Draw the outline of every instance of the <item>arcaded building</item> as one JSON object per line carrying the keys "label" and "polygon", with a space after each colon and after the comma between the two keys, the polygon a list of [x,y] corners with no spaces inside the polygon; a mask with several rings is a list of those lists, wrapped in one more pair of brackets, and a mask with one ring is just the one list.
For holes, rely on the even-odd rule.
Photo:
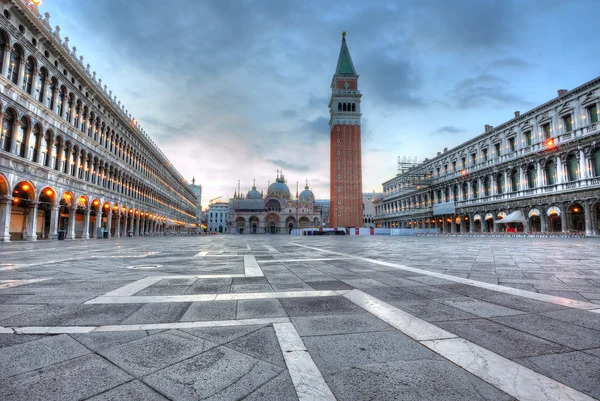
{"label": "arcaded building", "polygon": [[167,227],[191,225],[196,222],[196,198],[192,189],[131,115],[78,53],[77,49],[69,44],[69,39],[61,36],[60,27],[51,28],[48,14],[40,15],[37,5],[30,1],[14,0],[0,5],[0,154],[0,241],[67,238],[67,239],[149,234],[161,232]]}
{"label": "arcaded building", "polygon": [[485,132],[453,149],[445,149],[434,157],[416,165],[383,183],[383,195],[375,200],[376,213],[375,222],[378,227],[404,227],[437,228],[442,232],[453,233],[514,231],[537,232],[574,232],[596,235],[600,234],[600,125],[598,121],[600,108],[600,77],[571,90],[559,90],[557,97],[525,113],[515,112],[514,118],[496,127],[485,125]]}

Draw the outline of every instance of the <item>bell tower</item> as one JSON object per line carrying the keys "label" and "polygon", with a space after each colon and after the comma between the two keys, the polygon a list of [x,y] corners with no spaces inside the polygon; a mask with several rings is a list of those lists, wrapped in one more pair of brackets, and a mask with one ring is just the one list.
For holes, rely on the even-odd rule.
{"label": "bell tower", "polygon": [[361,141],[361,114],[360,110],[361,94],[358,88],[358,78],[346,42],[346,32],[343,32],[340,52],[335,73],[331,83],[332,94],[329,104],[330,118],[330,227],[363,227],[362,182]]}

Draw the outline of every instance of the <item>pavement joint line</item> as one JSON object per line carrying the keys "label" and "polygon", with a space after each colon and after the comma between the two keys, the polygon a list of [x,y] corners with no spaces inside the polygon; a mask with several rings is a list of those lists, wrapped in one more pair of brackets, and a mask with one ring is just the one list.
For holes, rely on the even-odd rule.
{"label": "pavement joint line", "polygon": [[112,332],[135,331],[157,330],[164,329],[180,329],[203,328],[223,327],[285,323],[291,322],[288,317],[280,317],[278,318],[262,318],[231,320],[209,321],[176,322],[141,324],[118,325],[80,326],[34,326],[12,327],[0,327],[0,333],[5,334],[82,334],[97,332]]}
{"label": "pavement joint line", "polygon": [[276,249],[272,247],[272,246],[263,244],[264,247],[271,253],[281,253]]}
{"label": "pavement joint line", "polygon": [[274,329],[287,367],[299,401],[311,401],[315,400],[324,401],[335,401],[336,399],[313,360],[305,346],[299,334],[292,323],[288,322],[286,323],[276,323],[272,325]]}
{"label": "pavement joint line", "polygon": [[257,261],[254,255],[244,255],[244,271],[246,277],[264,277],[264,274]]}
{"label": "pavement joint line", "polygon": [[598,304],[591,303],[545,294],[537,293],[520,289],[463,278],[442,273],[438,273],[394,263],[377,260],[359,256],[356,256],[309,246],[293,243],[293,245],[328,253],[344,256],[348,256],[354,259],[384,266],[391,267],[419,274],[439,278],[458,283],[486,289],[493,291],[499,292],[563,306],[597,313]]}
{"label": "pavement joint line", "polygon": [[340,296],[339,293],[333,290],[322,290],[320,291],[288,291],[282,292],[250,293],[204,294],[182,295],[152,296],[108,296],[104,295],[87,301],[83,304],[124,304],[147,303],[169,303],[192,302],[206,302],[215,301],[238,300],[269,299],[292,298],[315,297],[323,297]]}
{"label": "pavement joint line", "polygon": [[41,279],[24,279],[4,280],[0,280],[0,289],[12,288],[24,285],[30,284],[47,280],[51,279],[49,278],[43,278]]}
{"label": "pavement joint line", "polygon": [[391,325],[395,328],[441,356],[495,387],[519,400],[536,401],[591,401],[595,399],[570,387],[534,371],[443,329],[363,292],[355,289],[343,296],[378,318]]}

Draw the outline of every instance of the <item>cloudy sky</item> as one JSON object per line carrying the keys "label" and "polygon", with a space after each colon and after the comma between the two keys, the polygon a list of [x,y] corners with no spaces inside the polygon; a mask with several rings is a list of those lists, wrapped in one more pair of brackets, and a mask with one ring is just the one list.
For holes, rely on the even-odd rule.
{"label": "cloudy sky", "polygon": [[331,93],[330,85],[339,52],[342,31],[347,31],[347,41],[358,75],[362,97],[363,191],[381,190],[381,183],[396,174],[396,156],[431,157],[446,147],[451,148],[481,133],[485,124],[497,125],[509,120],[517,109],[523,112],[555,97],[557,89],[571,89],[599,76],[598,0],[398,0],[394,1],[260,0],[44,0],[40,12],[50,12],[52,26],[58,25],[85,60],[152,137],[186,179],[194,177],[203,187],[203,205],[216,196],[231,197],[240,179],[245,193],[255,177],[259,191],[275,178],[277,168],[282,168],[293,193],[297,182],[308,180],[317,198],[329,198],[328,102]]}

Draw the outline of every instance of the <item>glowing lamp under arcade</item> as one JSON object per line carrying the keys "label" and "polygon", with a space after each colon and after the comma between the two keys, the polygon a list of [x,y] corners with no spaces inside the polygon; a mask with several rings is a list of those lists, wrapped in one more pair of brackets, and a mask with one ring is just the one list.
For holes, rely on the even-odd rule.
{"label": "glowing lamp under arcade", "polygon": [[551,138],[546,141],[546,146],[550,147],[554,146],[554,139]]}
{"label": "glowing lamp under arcade", "polygon": [[23,190],[27,191],[31,188],[30,185],[26,184],[23,184],[22,187]]}

